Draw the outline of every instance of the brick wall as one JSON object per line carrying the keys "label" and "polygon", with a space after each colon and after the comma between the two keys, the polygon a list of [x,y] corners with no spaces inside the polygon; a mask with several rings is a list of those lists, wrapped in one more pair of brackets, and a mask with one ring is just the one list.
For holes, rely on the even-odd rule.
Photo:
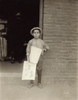
{"label": "brick wall", "polygon": [[65,82],[70,82],[68,83],[76,82],[76,77],[77,71],[76,73],[77,67],[77,55],[78,41],[77,24],[77,18],[78,14],[77,11],[78,1],[76,0],[44,0],[44,9],[43,13],[44,17],[43,24],[43,38],[45,42],[49,45],[50,49],[47,53],[44,58],[44,63],[43,70],[44,68],[43,75],[43,79],[46,78],[47,82],[51,83],[51,81]]}

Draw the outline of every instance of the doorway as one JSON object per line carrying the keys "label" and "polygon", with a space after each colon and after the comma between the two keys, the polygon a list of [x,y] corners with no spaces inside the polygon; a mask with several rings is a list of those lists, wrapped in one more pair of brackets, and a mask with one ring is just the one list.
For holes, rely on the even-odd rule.
{"label": "doorway", "polygon": [[27,44],[28,42],[32,37],[30,34],[30,30],[31,28],[39,26],[39,8],[40,0],[1,0],[0,3],[0,17],[7,20],[8,21],[7,28],[7,36],[8,50],[7,50],[8,52],[8,56],[15,56],[13,57],[17,60],[22,59],[25,55],[25,48],[27,48],[23,45],[26,41]]}

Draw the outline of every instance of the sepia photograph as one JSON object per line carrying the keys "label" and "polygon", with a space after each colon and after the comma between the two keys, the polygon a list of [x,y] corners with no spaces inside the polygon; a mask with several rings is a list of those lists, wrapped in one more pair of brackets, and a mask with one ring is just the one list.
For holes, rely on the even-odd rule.
{"label": "sepia photograph", "polygon": [[0,0],[0,100],[78,100],[78,70],[78,39],[78,0]]}

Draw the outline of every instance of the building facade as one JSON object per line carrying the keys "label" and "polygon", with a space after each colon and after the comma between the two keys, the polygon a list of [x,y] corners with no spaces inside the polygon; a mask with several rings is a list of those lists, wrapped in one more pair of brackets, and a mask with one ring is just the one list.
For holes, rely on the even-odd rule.
{"label": "building facade", "polygon": [[43,38],[45,42],[49,45],[50,49],[47,53],[44,58],[44,62],[43,69],[44,69],[43,74],[43,78],[44,82],[48,83],[57,82],[70,82],[68,83],[72,84],[72,82],[76,82],[77,74],[77,70],[78,60],[77,62],[78,56],[77,54],[78,50],[78,28],[77,30],[78,24],[78,0],[41,0],[40,3],[40,27],[42,28],[43,32]]}

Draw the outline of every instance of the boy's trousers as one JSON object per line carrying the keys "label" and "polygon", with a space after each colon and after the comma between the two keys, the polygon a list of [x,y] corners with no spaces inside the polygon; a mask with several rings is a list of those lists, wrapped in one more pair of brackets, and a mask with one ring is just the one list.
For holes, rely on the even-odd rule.
{"label": "boy's trousers", "polygon": [[[38,77],[38,83],[41,83],[42,72],[43,60],[43,56],[41,56],[38,63],[37,64],[36,70]],[[30,82],[33,83],[33,81]]]}
{"label": "boy's trousers", "polygon": [[43,57],[41,55],[39,62],[38,62],[36,70],[37,70],[38,79],[38,83],[41,83],[42,71],[43,61]]}

